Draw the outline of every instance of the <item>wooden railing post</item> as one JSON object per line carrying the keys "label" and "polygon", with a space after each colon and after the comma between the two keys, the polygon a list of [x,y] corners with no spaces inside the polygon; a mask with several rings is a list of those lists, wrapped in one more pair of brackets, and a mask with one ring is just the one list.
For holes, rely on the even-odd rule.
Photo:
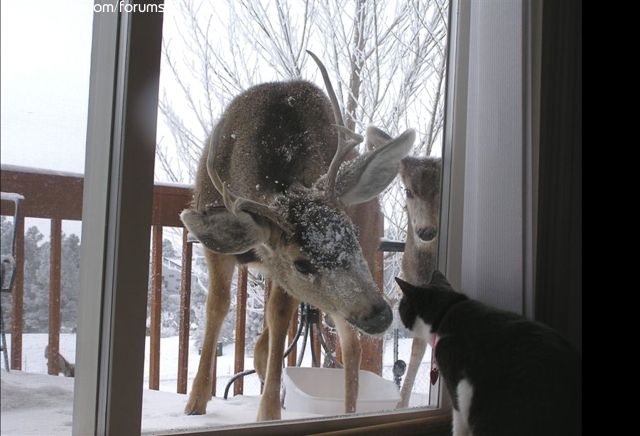
{"label": "wooden railing post", "polygon": [[316,358],[316,363],[312,362],[312,366],[323,367],[322,356],[322,349],[320,339],[320,335],[324,333],[321,331],[322,327],[322,322],[323,312],[319,309],[316,308],[318,319],[318,323],[313,326],[312,332],[314,333],[313,337],[313,341],[310,345],[315,348],[313,348],[314,354]]}
{"label": "wooden railing post", "polygon": [[[294,311],[289,325],[288,334],[288,342],[287,346],[292,343],[295,337],[298,328],[299,308]],[[296,366],[297,362],[297,344],[293,346],[293,347],[290,353],[287,357],[287,366]]]}
{"label": "wooden railing post", "polygon": [[161,307],[162,271],[163,267],[162,262],[162,242],[163,230],[161,225],[152,225],[152,283],[150,309],[150,321],[149,382],[149,389],[159,390],[160,355],[161,323]]}
{"label": "wooden railing post", "polygon": [[50,259],[49,308],[48,365],[48,375],[58,375],[59,371],[58,359],[61,312],[61,237],[62,231],[61,220],[54,217],[51,221],[50,248]]}
{"label": "wooden railing post", "polygon": [[187,241],[188,230],[184,227],[182,242],[182,265],[181,274],[180,297],[179,340],[178,365],[177,393],[187,393],[189,347],[190,319],[190,308],[192,264],[192,244]]}
{"label": "wooden railing post", "polygon": [[[236,374],[244,371],[245,347],[246,316],[248,269],[245,265],[238,268],[238,278],[236,312],[236,331],[235,354],[234,371]],[[243,378],[239,378],[234,384],[234,395],[243,395]]]}
{"label": "wooden railing post", "polygon": [[24,215],[19,217],[14,225],[16,226],[16,255],[15,259],[16,275],[12,292],[11,336],[11,369],[16,370],[22,370],[22,347],[24,296],[24,277],[25,255],[25,221]]}

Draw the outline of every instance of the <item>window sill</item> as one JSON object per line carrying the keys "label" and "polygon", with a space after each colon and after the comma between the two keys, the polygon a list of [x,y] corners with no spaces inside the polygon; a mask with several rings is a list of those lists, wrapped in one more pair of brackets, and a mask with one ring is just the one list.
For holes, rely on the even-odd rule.
{"label": "window sill", "polygon": [[184,436],[202,436],[206,435],[217,436],[263,436],[267,435],[288,436],[313,435],[318,436],[355,436],[359,435],[394,436],[402,435],[441,436],[451,436],[451,414],[446,410],[415,409],[408,411],[401,411],[388,414],[366,414],[351,416],[341,416],[330,418],[284,421],[265,422],[260,424],[240,427],[236,426],[211,430],[194,431],[180,434]]}

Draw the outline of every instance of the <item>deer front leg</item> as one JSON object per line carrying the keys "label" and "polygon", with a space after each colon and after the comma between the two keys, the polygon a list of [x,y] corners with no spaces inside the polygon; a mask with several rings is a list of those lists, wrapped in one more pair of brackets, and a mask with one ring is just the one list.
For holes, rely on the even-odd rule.
{"label": "deer front leg", "polygon": [[345,413],[354,413],[356,410],[356,403],[358,395],[359,383],[359,372],[361,361],[361,347],[358,332],[344,320],[338,317],[334,317],[335,326],[339,336],[345,375]]}
{"label": "deer front leg", "polygon": [[[284,350],[287,330],[293,312],[297,306],[297,301],[283,291],[280,286],[274,286],[266,306],[266,314],[268,333],[263,334],[268,338],[268,346],[266,370],[264,377],[264,386],[259,408],[257,419],[259,421],[277,420],[281,419],[280,393]],[[259,356],[253,359],[260,365],[260,361],[264,361],[263,357]],[[264,342],[257,351],[264,354]]]}
{"label": "deer front leg", "polygon": [[426,349],[427,343],[422,339],[417,337],[413,337],[410,360],[407,371],[401,391],[401,399],[396,408],[407,408],[408,406],[413,387],[415,382],[416,376]]}
{"label": "deer front leg", "polygon": [[267,370],[267,366],[269,351],[269,330],[267,325],[260,335],[255,345],[254,350],[254,368],[261,382],[264,383],[266,376]]}
{"label": "deer front leg", "polygon": [[199,365],[185,410],[186,415],[200,415],[206,413],[206,406],[212,395],[212,375],[215,347],[223,321],[229,310],[230,304],[230,288],[235,262],[233,257],[221,255],[205,250],[209,273],[208,292],[206,304],[206,318],[205,331]]}

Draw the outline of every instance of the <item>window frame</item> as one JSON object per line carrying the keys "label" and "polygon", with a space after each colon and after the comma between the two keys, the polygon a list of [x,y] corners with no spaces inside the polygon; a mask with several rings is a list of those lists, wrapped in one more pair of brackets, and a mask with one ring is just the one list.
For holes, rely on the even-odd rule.
{"label": "window frame", "polygon": [[[94,13],[89,115],[88,122],[82,234],[93,236],[83,238],[80,280],[79,310],[73,420],[73,434],[139,434],[141,429],[146,301],[155,150],[155,138],[163,13],[112,13]],[[445,141],[443,151],[445,165],[443,185],[443,229],[440,238],[441,268],[449,274],[453,283],[459,282],[459,264],[450,253],[457,252],[460,241],[454,236],[461,224],[456,221],[457,209],[462,203],[464,158],[464,153],[454,154],[464,142],[464,110],[466,99],[466,77],[464,70],[468,68],[469,2],[451,0]],[[440,389],[441,407],[435,410],[423,408],[380,414],[360,414],[316,420],[283,421],[205,431],[186,431],[182,435],[223,434],[304,434],[331,432],[350,429],[359,433],[388,430],[395,433],[402,427],[409,434],[447,434],[450,430],[450,405],[444,389]],[[148,126],[144,133],[135,127],[141,124]]]}
{"label": "window frame", "polygon": [[74,390],[73,434],[138,434],[141,428],[146,307],[153,186],[162,22],[162,13],[127,13],[116,11],[95,13],[94,17],[83,209],[80,285],[76,363],[77,367]]}

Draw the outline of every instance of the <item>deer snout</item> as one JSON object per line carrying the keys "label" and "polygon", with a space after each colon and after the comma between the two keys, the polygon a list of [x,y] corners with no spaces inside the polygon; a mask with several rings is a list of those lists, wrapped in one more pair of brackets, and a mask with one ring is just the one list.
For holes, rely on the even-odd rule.
{"label": "deer snout", "polygon": [[420,239],[426,242],[430,242],[431,241],[436,237],[437,233],[437,229],[434,227],[425,227],[427,228],[422,228],[417,231],[417,234]]}
{"label": "deer snout", "polygon": [[385,332],[391,324],[393,317],[393,313],[391,307],[387,304],[376,306],[370,315],[360,320],[358,327],[367,334],[376,335]]}

